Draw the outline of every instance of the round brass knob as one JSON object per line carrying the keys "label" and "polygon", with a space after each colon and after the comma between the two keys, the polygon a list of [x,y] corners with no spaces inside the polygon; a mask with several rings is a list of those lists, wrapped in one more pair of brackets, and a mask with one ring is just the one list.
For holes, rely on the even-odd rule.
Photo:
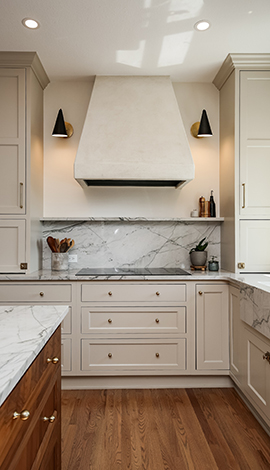
{"label": "round brass knob", "polygon": [[159,323],[159,319],[157,317],[155,320],[156,323]]}
{"label": "round brass knob", "polygon": [[156,295],[159,296],[160,294],[159,290],[158,292],[157,290]]}
{"label": "round brass knob", "polygon": [[197,292],[200,294],[198,295],[203,295],[203,292],[201,291]]}
{"label": "round brass knob", "polygon": [[45,422],[50,421],[48,422],[53,423],[55,420],[56,419],[55,416],[51,415],[53,416],[48,417],[44,417],[41,419]]}
{"label": "round brass knob", "polygon": [[110,290],[108,293],[109,296],[112,296],[112,292]]}
{"label": "round brass knob", "polygon": [[27,410],[25,410],[20,413],[19,413],[15,411],[13,414],[13,419],[15,419],[19,418],[24,421],[27,420],[28,420],[29,416],[30,416],[30,412]]}
{"label": "round brass knob", "polygon": [[159,358],[159,353],[156,353],[156,357]]}
{"label": "round brass knob", "polygon": [[44,296],[44,292],[40,292],[40,296],[43,297]]}
{"label": "round brass knob", "polygon": [[112,324],[110,323],[112,323],[112,319],[108,319],[108,323]]}
{"label": "round brass knob", "polygon": [[47,363],[51,363],[56,364],[59,362],[59,358],[55,357],[51,358],[47,358]]}
{"label": "round brass knob", "polygon": [[111,358],[112,357],[112,353],[108,353],[108,357]]}

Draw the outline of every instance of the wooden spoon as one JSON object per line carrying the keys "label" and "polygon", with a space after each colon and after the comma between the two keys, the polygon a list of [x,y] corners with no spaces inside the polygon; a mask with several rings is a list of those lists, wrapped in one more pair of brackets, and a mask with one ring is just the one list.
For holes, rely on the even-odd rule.
{"label": "wooden spoon", "polygon": [[69,251],[75,244],[74,240],[71,240],[69,243],[69,245],[67,251]]}
{"label": "wooden spoon", "polygon": [[57,252],[56,246],[55,243],[55,239],[53,237],[49,236],[48,238],[47,236],[47,241],[48,245],[50,248],[52,252]]}

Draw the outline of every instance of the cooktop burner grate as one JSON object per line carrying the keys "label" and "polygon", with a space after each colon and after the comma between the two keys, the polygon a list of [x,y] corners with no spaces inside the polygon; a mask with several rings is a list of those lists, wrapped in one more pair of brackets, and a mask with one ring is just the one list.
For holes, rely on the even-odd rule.
{"label": "cooktop burner grate", "polygon": [[145,276],[150,275],[155,276],[159,276],[166,275],[164,276],[173,275],[192,275],[184,270],[180,268],[173,268],[175,267],[167,268],[158,267],[156,268],[84,268],[77,272],[75,276],[137,276],[141,276],[139,275]]}

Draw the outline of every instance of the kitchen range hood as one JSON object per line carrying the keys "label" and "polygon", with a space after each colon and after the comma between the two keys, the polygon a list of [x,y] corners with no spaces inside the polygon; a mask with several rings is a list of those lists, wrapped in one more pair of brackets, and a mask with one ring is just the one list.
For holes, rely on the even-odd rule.
{"label": "kitchen range hood", "polygon": [[194,164],[179,109],[170,78],[165,76],[97,76],[94,85],[76,157],[74,168],[75,179],[83,186],[165,186],[180,187],[194,178]]}

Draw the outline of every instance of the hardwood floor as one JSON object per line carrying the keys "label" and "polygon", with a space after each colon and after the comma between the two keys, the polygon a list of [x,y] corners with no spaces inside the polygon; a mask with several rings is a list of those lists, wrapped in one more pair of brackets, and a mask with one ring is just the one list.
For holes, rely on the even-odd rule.
{"label": "hardwood floor", "polygon": [[182,470],[241,469],[245,470],[270,469],[270,438],[261,427],[233,388],[221,389],[98,390],[84,391],[62,391],[62,470]]}

